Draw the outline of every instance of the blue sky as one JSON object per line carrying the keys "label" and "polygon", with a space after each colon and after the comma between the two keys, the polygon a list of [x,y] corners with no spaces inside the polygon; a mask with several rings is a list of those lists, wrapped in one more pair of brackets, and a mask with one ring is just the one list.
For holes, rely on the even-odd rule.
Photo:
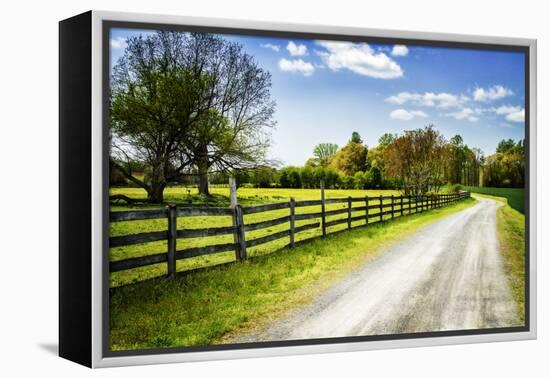
{"label": "blue sky", "polygon": [[[224,35],[224,37],[241,43],[246,51],[255,57],[259,65],[272,73],[272,96],[277,104],[275,116],[278,125],[272,134],[273,144],[269,152],[270,157],[282,161],[284,165],[302,165],[312,154],[313,147],[318,143],[331,142],[344,146],[354,131],[358,131],[368,146],[375,146],[380,136],[387,132],[396,133],[433,124],[448,139],[457,134],[461,135],[468,146],[481,148],[486,155],[493,153],[500,140],[511,138],[515,140],[524,138],[524,108],[525,104],[524,53],[403,45],[385,45],[343,42]],[[112,29],[111,34],[111,65],[123,54],[126,37],[152,32],[140,30]]]}

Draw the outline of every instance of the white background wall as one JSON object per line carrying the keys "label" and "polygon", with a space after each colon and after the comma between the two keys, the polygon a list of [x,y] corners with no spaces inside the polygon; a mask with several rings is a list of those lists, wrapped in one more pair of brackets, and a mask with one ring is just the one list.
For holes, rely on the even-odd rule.
{"label": "white background wall", "polygon": [[[314,376],[333,377],[360,376],[383,377],[390,376],[455,377],[478,376],[542,376],[550,372],[550,355],[548,305],[549,272],[545,257],[548,245],[548,230],[541,232],[548,225],[547,216],[539,216],[539,341],[424,348],[203,363],[108,369],[93,372],[54,356],[57,340],[57,157],[58,21],[89,9],[112,10],[187,15],[409,30],[477,34],[537,38],[539,42],[539,186],[539,195],[548,187],[549,154],[546,104],[550,101],[548,63],[550,29],[546,1],[482,1],[478,0],[444,1],[399,0],[381,1],[314,1],[282,0],[260,1],[231,0],[173,1],[153,0],[39,1],[2,1],[0,16],[0,110],[0,222],[2,226],[0,249],[0,375],[5,377],[53,375],[57,376],[140,377],[184,375],[188,377],[277,377]],[[39,209],[44,216],[31,218],[33,233],[26,233],[22,227],[30,213]],[[548,209],[546,200],[539,198],[539,214]]]}

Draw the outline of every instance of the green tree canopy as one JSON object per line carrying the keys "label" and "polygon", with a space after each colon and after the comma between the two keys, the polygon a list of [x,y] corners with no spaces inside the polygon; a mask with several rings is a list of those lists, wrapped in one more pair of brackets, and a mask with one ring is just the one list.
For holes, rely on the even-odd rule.
{"label": "green tree canopy", "polygon": [[325,167],[329,165],[336,153],[338,149],[338,145],[333,143],[320,143],[314,147],[313,156],[314,154],[313,162],[321,166]]}

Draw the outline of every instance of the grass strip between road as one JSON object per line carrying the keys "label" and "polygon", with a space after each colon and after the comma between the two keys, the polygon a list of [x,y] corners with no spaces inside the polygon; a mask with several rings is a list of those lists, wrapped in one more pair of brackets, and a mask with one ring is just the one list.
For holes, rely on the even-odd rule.
{"label": "grass strip between road", "polygon": [[239,263],[216,267],[179,276],[172,280],[160,279],[111,289],[110,304],[110,350],[122,350],[207,345],[223,343],[241,332],[262,327],[296,307],[307,303],[339,279],[376,256],[386,248],[433,222],[473,205],[476,201],[471,198],[456,204],[423,213],[400,218],[390,222],[364,227],[318,239],[292,249],[286,249]]}
{"label": "grass strip between road", "polygon": [[510,206],[506,198],[482,194],[476,194],[476,195],[496,200],[506,204],[497,210],[497,231],[500,244],[500,250],[502,254],[504,262],[504,267],[516,305],[518,316],[522,323],[525,321],[525,216],[521,213]]}

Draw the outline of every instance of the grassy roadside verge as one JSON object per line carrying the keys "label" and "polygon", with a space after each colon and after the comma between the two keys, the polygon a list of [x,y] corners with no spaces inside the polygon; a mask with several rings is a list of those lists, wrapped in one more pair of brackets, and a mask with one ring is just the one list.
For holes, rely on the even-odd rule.
{"label": "grassy roadside verge", "polygon": [[520,188],[505,188],[485,187],[481,187],[465,186],[464,189],[473,193],[491,196],[501,198],[505,198],[509,206],[523,214],[525,205],[525,193],[524,189]]}
{"label": "grassy roadside verge", "polygon": [[510,206],[506,198],[481,194],[475,194],[481,197],[490,198],[504,203],[505,205],[499,208],[497,214],[497,231],[499,239],[501,252],[504,259],[504,268],[509,281],[514,299],[516,303],[518,316],[523,323],[525,319],[525,219],[524,215]]}
{"label": "grassy roadside verge", "polygon": [[223,342],[225,336],[247,329],[253,329],[281,316],[289,310],[307,302],[347,273],[377,255],[386,247],[430,223],[474,204],[473,198],[451,206],[402,218],[395,221],[329,236],[324,240],[316,240],[296,248],[254,258],[238,264],[218,267],[181,276],[173,280],[160,280],[112,289],[111,296],[110,344],[112,350],[117,350],[214,344]]}

